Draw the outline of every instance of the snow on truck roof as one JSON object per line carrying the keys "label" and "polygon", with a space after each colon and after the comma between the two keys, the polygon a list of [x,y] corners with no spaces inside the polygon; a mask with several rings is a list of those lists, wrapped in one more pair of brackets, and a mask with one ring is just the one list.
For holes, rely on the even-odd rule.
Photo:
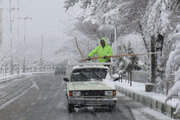
{"label": "snow on truck roof", "polygon": [[110,68],[100,65],[102,66],[98,65],[100,66],[96,65],[92,66],[88,65],[80,66],[82,65],[78,65],[76,66],[75,66],[71,69],[73,70],[77,69],[90,68],[99,68],[104,69],[108,69]]}
{"label": "snow on truck roof", "polygon": [[72,65],[72,70],[77,69],[90,68],[97,68],[108,69],[110,68],[103,65],[110,65],[110,66],[114,64],[112,63],[79,63],[81,64],[76,64]]}
{"label": "snow on truck roof", "polygon": [[[66,72],[67,70],[67,75],[70,75],[71,74],[73,70],[78,69],[93,68],[97,68],[111,70],[111,66],[114,66],[116,64],[114,63],[76,63],[78,64],[74,64],[68,65]],[[110,67],[107,67],[103,65],[110,65]]]}

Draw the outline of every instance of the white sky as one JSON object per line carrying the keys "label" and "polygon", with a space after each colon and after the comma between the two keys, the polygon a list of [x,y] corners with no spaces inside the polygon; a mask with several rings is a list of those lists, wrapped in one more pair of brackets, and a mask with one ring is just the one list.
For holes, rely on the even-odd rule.
{"label": "white sky", "polygon": [[[67,36],[63,34],[67,30],[67,26],[64,25],[61,21],[70,26],[71,26],[72,19],[71,18],[68,14],[75,15],[78,10],[77,8],[70,9],[67,14],[66,12],[65,14],[65,9],[63,8],[64,4],[64,0],[19,0],[20,1],[19,8],[20,6],[20,17],[30,17],[33,19],[27,21],[26,38],[26,47],[25,45],[26,50],[25,50],[28,57],[30,58],[39,59],[41,34],[43,34],[43,42],[44,50],[43,48],[44,58],[48,59],[54,59],[54,51],[55,51],[62,47],[63,43],[69,38]],[[17,26],[18,22],[17,21],[18,17],[16,13],[16,11],[13,11],[13,42],[13,46],[17,54],[23,54],[22,52],[24,51],[23,46],[24,23],[22,19],[20,21],[20,30],[19,39],[17,39],[17,32],[18,34]],[[9,46],[9,23],[9,11],[4,9],[3,14],[4,19],[3,26],[3,30],[4,40],[3,40],[6,45],[4,46]],[[9,0],[0,0],[4,3],[2,4],[3,8],[8,8],[9,6]],[[13,6],[17,7],[17,0],[12,0],[13,2]]]}
{"label": "white sky", "polygon": [[33,34],[30,35],[35,36],[37,36],[42,33],[48,35],[56,36],[57,37],[61,37],[62,34],[60,34],[61,22],[60,24],[59,19],[65,20],[66,18],[67,20],[67,15],[65,14],[65,10],[63,7],[63,0],[21,0],[21,8],[23,5],[24,10],[25,10],[27,15],[31,17],[32,17],[31,25],[32,25],[31,27],[33,31]]}

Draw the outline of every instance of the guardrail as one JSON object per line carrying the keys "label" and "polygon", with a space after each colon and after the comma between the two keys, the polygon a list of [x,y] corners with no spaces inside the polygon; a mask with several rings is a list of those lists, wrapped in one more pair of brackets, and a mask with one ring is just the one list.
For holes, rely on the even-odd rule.
{"label": "guardrail", "polygon": [[178,117],[173,114],[175,112],[175,108],[169,105],[163,103],[157,100],[155,100],[147,96],[144,96],[139,94],[127,89],[123,88],[119,86],[116,86],[116,89],[121,93],[130,98],[131,98],[136,101],[142,103],[142,104],[151,108],[157,111],[162,113],[163,114],[175,119]]}

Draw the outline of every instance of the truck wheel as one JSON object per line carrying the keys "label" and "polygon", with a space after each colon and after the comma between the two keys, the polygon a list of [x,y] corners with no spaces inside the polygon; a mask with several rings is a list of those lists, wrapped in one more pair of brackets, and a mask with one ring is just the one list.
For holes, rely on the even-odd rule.
{"label": "truck wheel", "polygon": [[74,111],[74,105],[70,104],[68,104],[68,109],[69,113],[75,112]]}
{"label": "truck wheel", "polygon": [[115,109],[115,106],[108,106],[108,111],[111,112]]}

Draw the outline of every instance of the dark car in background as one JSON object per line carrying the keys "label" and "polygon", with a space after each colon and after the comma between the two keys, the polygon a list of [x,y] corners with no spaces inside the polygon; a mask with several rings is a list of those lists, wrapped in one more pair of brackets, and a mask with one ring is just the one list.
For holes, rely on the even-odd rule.
{"label": "dark car in background", "polygon": [[55,67],[55,75],[58,74],[66,74],[66,66],[63,65],[59,65]]}

